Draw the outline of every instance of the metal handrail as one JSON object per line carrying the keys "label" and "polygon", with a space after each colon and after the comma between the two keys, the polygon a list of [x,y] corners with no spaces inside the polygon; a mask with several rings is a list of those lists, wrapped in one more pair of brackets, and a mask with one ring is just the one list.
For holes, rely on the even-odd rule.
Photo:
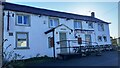
{"label": "metal handrail", "polygon": [[[55,42],[59,44],[60,42],[69,41],[79,41],[77,40],[63,40]],[[95,43],[97,45],[99,44],[96,42],[90,42],[88,43]],[[83,40],[81,41],[84,42],[88,42]],[[85,44],[87,43],[83,43],[81,44]]]}
{"label": "metal handrail", "polygon": [[[56,42],[59,44],[61,42],[67,41],[69,43],[67,45],[69,46],[63,47],[59,47],[55,49],[63,49],[68,48],[69,50],[69,54],[70,52],[71,47],[72,48],[76,48],[74,49],[79,50],[79,47],[81,51],[82,50],[84,50],[89,49],[87,50],[91,49],[95,49],[97,47],[93,47],[96,45],[92,45],[84,46],[83,47],[84,48],[80,48],[82,47],[81,45],[79,46],[70,46],[70,41],[79,41],[77,40],[63,40]],[[82,42],[85,42],[81,44],[87,44],[88,41],[85,41],[83,39]],[[95,43],[97,45],[99,44],[96,42],[88,42],[91,43]]]}
{"label": "metal handrail", "polygon": [[74,46],[76,47],[59,47],[55,49],[57,49],[68,48],[79,48],[79,46]]}

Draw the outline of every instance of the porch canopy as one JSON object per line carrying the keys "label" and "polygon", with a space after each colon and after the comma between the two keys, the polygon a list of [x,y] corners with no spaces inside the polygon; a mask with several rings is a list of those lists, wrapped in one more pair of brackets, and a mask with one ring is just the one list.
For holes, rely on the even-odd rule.
{"label": "porch canopy", "polygon": [[59,27],[63,26],[69,29],[69,31],[70,29],[72,33],[73,31],[73,30],[67,26],[63,24],[59,25],[43,33],[47,34],[52,32],[53,34],[53,54],[55,59],[55,39],[54,41],[55,36],[54,33],[56,28],[57,29]]}
{"label": "porch canopy", "polygon": [[67,26],[63,24],[59,25],[43,33],[47,34],[54,31],[55,29],[61,26],[64,26],[71,30],[72,33],[73,31],[73,30]]}

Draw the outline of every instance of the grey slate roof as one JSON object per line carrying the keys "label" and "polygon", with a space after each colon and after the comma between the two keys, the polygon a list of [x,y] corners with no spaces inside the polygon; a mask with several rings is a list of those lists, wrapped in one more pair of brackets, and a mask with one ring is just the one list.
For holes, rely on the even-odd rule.
{"label": "grey slate roof", "polygon": [[8,10],[22,12],[30,13],[34,14],[43,15],[51,16],[64,18],[73,19],[81,20],[90,21],[98,22],[110,24],[107,22],[106,22],[94,17],[81,15],[70,13],[62,12],[51,10],[39,8],[32,7],[28,6],[15,4],[6,2],[1,3],[4,5],[4,10]]}

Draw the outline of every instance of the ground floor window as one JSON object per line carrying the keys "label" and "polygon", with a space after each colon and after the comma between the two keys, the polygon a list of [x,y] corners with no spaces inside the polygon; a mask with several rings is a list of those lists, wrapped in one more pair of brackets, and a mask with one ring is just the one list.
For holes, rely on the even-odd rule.
{"label": "ground floor window", "polygon": [[28,33],[26,32],[17,32],[16,35],[16,48],[28,48]]}
{"label": "ground floor window", "polygon": [[107,37],[105,36],[103,36],[104,42],[107,42]]}
{"label": "ground floor window", "polygon": [[98,41],[101,42],[102,42],[102,36],[98,36]]}
{"label": "ground floor window", "polygon": [[53,37],[48,37],[48,44],[49,48],[53,47],[54,46],[53,41]]}

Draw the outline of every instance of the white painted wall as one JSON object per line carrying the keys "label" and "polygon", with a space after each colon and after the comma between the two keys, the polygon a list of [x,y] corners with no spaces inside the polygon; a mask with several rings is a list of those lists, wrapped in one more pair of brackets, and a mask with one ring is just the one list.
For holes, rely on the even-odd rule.
{"label": "white painted wall", "polygon": [[[52,50],[53,52],[52,48],[49,48],[48,46],[47,39],[48,35],[46,35],[43,33],[49,29],[48,26],[48,22],[47,24],[48,20],[48,17],[44,16],[40,17],[37,15],[30,14],[31,16],[31,25],[30,27],[20,26],[15,26],[15,17],[10,17],[10,25],[11,23],[10,27],[10,31],[8,32],[13,32],[13,36],[9,36],[6,27],[7,29],[7,17],[5,14],[4,19],[4,23],[5,21],[4,28],[5,26],[4,31],[4,38],[9,40],[4,44],[6,46],[10,44],[12,44],[12,47],[8,50],[14,50],[16,54],[17,53],[18,53],[26,57],[27,58],[33,57],[37,55],[38,53],[42,56],[47,55],[51,57],[53,56],[52,53],[53,53]],[[29,43],[30,49],[14,49],[16,45],[15,43],[16,41],[16,36],[15,38],[16,32],[29,32]],[[46,24],[44,24],[44,21],[46,21]],[[7,11],[4,13],[7,14]]]}
{"label": "white painted wall", "polygon": [[[109,25],[108,24],[104,23],[104,29],[106,30],[102,31],[98,31],[98,23],[95,23],[95,29],[96,41],[99,45],[111,44],[110,38]],[[107,42],[104,42],[104,39],[102,37],[102,42],[99,42],[98,40],[98,36],[107,36]]]}
{"label": "white painted wall", "polygon": [[[31,14],[30,13],[31,19],[31,25],[30,27],[20,26],[16,26],[15,23],[15,17],[12,17],[12,13],[15,14],[15,12],[11,11],[10,24],[10,31],[8,32],[7,29],[7,12],[9,11],[3,11],[5,12],[4,21],[5,25],[4,23],[4,39],[8,39],[7,43],[6,41],[4,45],[6,47],[7,45],[12,44],[12,45],[9,49],[9,51],[14,50],[16,54],[17,53],[18,53],[24,56],[25,56],[25,60],[27,58],[35,57],[38,53],[42,56],[46,55],[52,57],[53,57],[53,49],[51,48],[49,48],[48,43],[48,37],[51,36],[52,38],[52,33],[47,34],[47,35],[43,33],[51,28],[48,27],[48,18],[50,17],[46,16],[43,16],[39,17],[39,15]],[[97,23],[92,22],[94,23],[94,29],[91,30],[95,30],[95,34],[93,33],[91,34],[92,38],[92,42],[98,42],[100,44],[111,44],[110,40],[109,36],[110,38],[109,32],[109,28],[108,24],[105,24],[105,31],[103,32],[98,32],[98,30]],[[29,45],[30,49],[14,49],[16,45],[15,43],[16,41],[16,36],[15,38],[16,32],[29,32]],[[66,32],[67,36],[67,39],[72,39],[72,40],[76,39],[77,40],[74,35],[74,31],[70,34],[69,35],[70,30],[64,26],[62,26],[58,27],[55,31],[55,43],[56,47],[55,45],[56,48],[60,46],[60,45],[56,43],[58,40],[59,42],[59,32]],[[67,20],[63,18],[59,18],[59,20],[60,24],[64,24],[70,28],[74,30],[74,21],[73,19]],[[102,34],[106,35],[108,39],[108,42],[104,43],[106,42],[99,42],[97,41],[97,37],[98,35],[102,35]],[[83,25],[82,23],[83,29],[84,29],[88,30],[88,26],[86,22],[84,21],[82,21]],[[85,34],[80,33],[80,37],[81,36],[84,41],[85,39]],[[74,42],[72,43],[71,41],[71,46],[76,45],[78,45],[76,41],[76,43]],[[9,34],[7,33],[12,32],[13,32],[13,36],[9,36]],[[56,57],[58,52],[59,53],[61,51],[56,49]],[[67,30],[60,30],[61,28],[65,28]],[[57,35],[56,33],[57,31],[58,33]],[[85,45],[83,44],[82,44],[83,46]]]}

